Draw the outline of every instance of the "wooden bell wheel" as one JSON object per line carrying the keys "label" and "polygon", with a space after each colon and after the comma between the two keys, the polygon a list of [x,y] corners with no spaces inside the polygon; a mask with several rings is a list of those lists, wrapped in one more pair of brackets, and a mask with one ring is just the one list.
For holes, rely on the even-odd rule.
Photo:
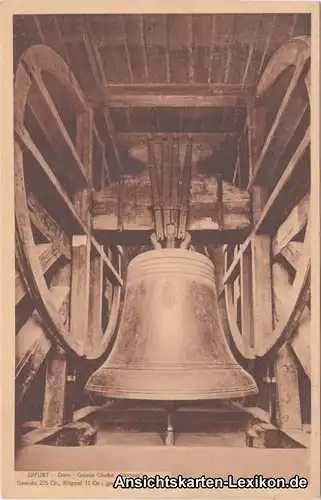
{"label": "wooden bell wheel", "polygon": [[14,86],[15,106],[15,209],[16,231],[16,318],[23,318],[17,323],[16,375],[20,382],[21,397],[49,351],[52,344],[60,346],[64,352],[76,358],[96,360],[105,354],[114,336],[119,315],[123,282],[123,257],[122,248],[117,246],[105,248],[99,244],[92,234],[90,210],[91,194],[96,177],[105,175],[101,165],[92,162],[96,144],[103,146],[94,123],[92,113],[76,80],[63,60],[49,47],[37,45],[27,49],[20,59],[16,72]]}
{"label": "wooden bell wheel", "polygon": [[225,246],[225,265],[224,290],[227,314],[232,340],[239,354],[246,362],[257,359],[260,363],[271,360],[284,345],[291,346],[306,374],[310,377],[309,354],[309,337],[310,251],[309,228],[310,171],[309,156],[310,141],[309,114],[309,86],[310,38],[298,37],[281,47],[272,57],[261,77],[257,89],[255,101],[248,114],[247,131],[249,154],[249,170],[247,174],[248,188],[252,196],[253,228],[244,243],[235,247]]}

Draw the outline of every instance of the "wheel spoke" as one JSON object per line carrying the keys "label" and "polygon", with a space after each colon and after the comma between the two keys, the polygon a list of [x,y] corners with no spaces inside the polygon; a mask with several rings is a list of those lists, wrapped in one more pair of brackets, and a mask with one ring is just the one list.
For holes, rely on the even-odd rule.
{"label": "wheel spoke", "polygon": [[[35,252],[40,261],[41,266],[44,274],[57,262],[61,255],[59,250],[53,251],[53,244],[40,244],[35,246]],[[22,275],[18,270],[15,277],[15,305],[17,305],[25,296],[27,292]]]}
{"label": "wheel spoke", "polygon": [[296,67],[294,74],[286,92],[276,117],[264,145],[254,170],[251,184],[260,182],[260,176],[270,177],[290,140],[294,132],[297,128],[308,106],[308,99],[297,98],[293,101],[294,93],[302,77],[302,75],[306,62],[304,58]]}
{"label": "wheel spoke", "polygon": [[29,211],[30,219],[32,223],[42,235],[47,240],[51,243],[55,251],[59,251],[66,258],[70,260],[71,256],[70,245],[70,239],[64,231],[59,227],[57,223],[32,193],[29,193],[27,197],[27,202]]}
{"label": "wheel spoke", "polygon": [[279,228],[274,238],[273,237],[272,248],[273,256],[276,257],[288,244],[306,225],[308,220],[309,210],[309,195],[306,195],[292,210],[289,215]]}
{"label": "wheel spoke", "polygon": [[291,340],[291,345],[297,357],[307,376],[311,379],[311,351],[310,347],[311,343],[311,318],[309,309],[306,307],[304,310],[298,323],[296,331],[293,336]]}
{"label": "wheel spoke", "polygon": [[296,270],[302,257],[302,254],[303,244],[304,243],[293,241],[289,243],[282,249],[281,254],[292,267],[295,271]]}
{"label": "wheel spoke", "polygon": [[86,234],[87,230],[84,224],[83,224],[75,210],[74,206],[59,182],[53,173],[50,167],[35,144],[32,140],[27,130],[24,127],[23,129],[16,131],[19,138],[24,148],[31,153],[41,170],[45,175],[48,181],[59,201],[61,205],[65,210],[65,214],[69,219],[73,226],[75,232],[79,232]]}

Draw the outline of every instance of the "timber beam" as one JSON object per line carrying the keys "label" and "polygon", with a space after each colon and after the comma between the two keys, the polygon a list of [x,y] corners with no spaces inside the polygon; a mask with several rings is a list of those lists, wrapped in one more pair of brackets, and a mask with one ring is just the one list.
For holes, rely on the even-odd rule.
{"label": "timber beam", "polygon": [[[229,132],[207,133],[202,133],[152,133],[152,139],[154,144],[161,144],[166,139],[170,141],[177,139],[180,145],[187,145],[190,136],[193,140],[193,145],[198,144],[206,144],[214,146],[217,146],[237,137],[237,134]],[[146,133],[140,132],[118,132],[115,136],[116,143],[123,146],[130,147],[137,146],[141,144],[145,145],[150,137],[151,133],[147,132]]]}
{"label": "timber beam", "polygon": [[[221,233],[220,242],[229,233],[237,232],[239,237],[251,228],[251,210],[249,193],[236,187],[225,181],[221,181],[221,193],[219,187],[219,181],[213,176],[205,176],[200,175],[192,177],[189,193],[189,213],[186,230],[206,239],[201,233]],[[154,203],[150,181],[148,174],[144,172],[138,176],[125,178],[121,188],[122,196],[120,197],[120,186],[116,183],[112,184],[103,190],[94,194],[93,207],[93,230],[100,233],[117,233],[120,238],[122,233],[130,232],[134,235],[150,234],[155,231],[155,220],[153,214]],[[121,211],[115,204],[115,199],[121,199],[122,203]],[[121,213],[121,226],[118,220]],[[101,241],[100,236],[96,237]]]}
{"label": "timber beam", "polygon": [[98,107],[105,106],[109,108],[121,108],[130,106],[135,107],[245,107],[252,98],[252,93],[246,90],[240,90],[228,85],[216,85],[210,84],[206,85],[182,84],[166,84],[162,85],[156,84],[129,84],[127,85],[106,85],[98,86],[89,96],[89,101],[93,107]]}

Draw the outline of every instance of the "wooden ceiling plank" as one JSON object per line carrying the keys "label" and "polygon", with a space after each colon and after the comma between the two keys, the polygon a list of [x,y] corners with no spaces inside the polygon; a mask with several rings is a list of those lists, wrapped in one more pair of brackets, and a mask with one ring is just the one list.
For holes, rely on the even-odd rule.
{"label": "wooden ceiling plank", "polygon": [[88,28],[87,30],[83,24],[81,31],[83,40],[87,54],[90,66],[94,80],[98,86],[101,82],[101,71],[99,75],[99,69],[97,66],[97,59],[95,56],[95,52],[90,41],[88,34]]}
{"label": "wooden ceiling plank", "polygon": [[[101,80],[103,77],[103,68],[99,66],[99,62],[97,59],[97,55],[98,49],[94,43],[90,39],[88,33],[90,32],[87,23],[87,30],[83,24],[81,32],[82,30],[83,39],[87,53],[93,77],[97,85],[101,84]],[[102,150],[102,166],[105,171],[107,176],[108,182],[110,182],[111,177],[108,163],[106,160],[106,149],[104,144],[101,140],[95,124],[93,124],[93,129],[99,144]]]}
{"label": "wooden ceiling plank", "polygon": [[[103,84],[106,84],[106,77],[101,57],[98,46],[97,45],[93,40],[93,35],[89,23],[87,23],[86,26],[88,37],[86,38],[87,46],[86,46],[88,57],[90,57],[90,62],[92,62],[94,66],[93,66],[92,70],[97,66],[97,68],[99,72],[99,77],[97,77],[97,78],[99,82],[103,82]],[[93,55],[91,57],[91,53],[92,51]]]}
{"label": "wooden ceiling plank", "polygon": [[193,16],[192,14],[188,16],[188,29],[189,41],[188,46],[190,63],[189,70],[189,82],[193,83],[195,79],[195,70],[194,43],[193,22]]}
{"label": "wooden ceiling plank", "polygon": [[[102,62],[99,50],[96,44],[93,40],[90,29],[89,25],[87,24],[88,37],[85,37],[86,41],[86,47],[88,55],[92,66],[92,70],[96,81],[98,80],[103,82],[106,86],[106,76],[104,71]],[[114,140],[114,135],[115,135],[113,123],[108,109],[105,108],[103,114],[108,133],[112,144],[113,150],[118,166],[120,172],[122,172],[123,168],[118,149]],[[96,68],[98,68],[100,73],[100,79],[98,75]],[[108,172],[108,176],[110,179],[110,172]],[[108,167],[108,162],[106,162],[106,166]]]}
{"label": "wooden ceiling plank", "polygon": [[71,68],[69,55],[64,40],[57,17],[57,15],[53,15],[53,19],[56,31],[58,35],[59,43],[61,45],[63,53],[64,53],[65,59],[69,67]]}
{"label": "wooden ceiling plank", "polygon": [[215,24],[216,20],[215,15],[214,13],[212,16],[212,31],[211,35],[210,54],[210,58],[208,76],[208,83],[212,82],[211,81],[211,77],[213,62],[214,57],[215,41],[215,33],[216,29]]}
{"label": "wooden ceiling plank", "polygon": [[293,36],[293,34],[295,30],[298,18],[298,14],[294,14],[293,17],[293,23],[290,31],[289,38],[292,38]]}
{"label": "wooden ceiling plank", "polygon": [[252,41],[250,45],[246,66],[241,86],[242,91],[243,90],[245,86],[248,74],[253,56],[255,48],[256,41],[258,32],[258,29],[260,25],[260,18],[258,18],[257,21]]}
{"label": "wooden ceiling plank", "polygon": [[139,17],[141,29],[141,40],[143,51],[144,62],[145,67],[146,81],[150,80],[149,79],[149,70],[148,66],[147,49],[146,39],[145,32],[145,27],[144,16],[142,13]]}
{"label": "wooden ceiling plank", "polygon": [[227,83],[229,75],[231,63],[232,61],[232,46],[234,38],[236,21],[236,15],[234,15],[231,31],[229,35],[229,39],[227,49],[227,58],[225,68],[224,79],[224,83]]}
{"label": "wooden ceiling plank", "polygon": [[165,27],[166,35],[165,48],[166,68],[166,80],[168,84],[171,82],[171,68],[170,59],[169,40],[169,29],[168,16],[166,15],[164,16],[165,22]]}
{"label": "wooden ceiling plank", "polygon": [[261,63],[257,74],[257,78],[256,82],[258,82],[261,76],[264,66],[267,54],[271,43],[273,32],[276,22],[277,18],[277,14],[275,14],[272,21],[270,25],[270,29],[269,34],[266,40],[266,42],[262,56]]}
{"label": "wooden ceiling plank", "polygon": [[124,20],[123,15],[120,15],[120,19],[122,32],[123,36],[123,41],[125,49],[128,66],[130,78],[131,83],[132,82],[134,81],[133,77],[133,73],[130,56],[128,45],[126,32]]}
{"label": "wooden ceiling plank", "polygon": [[36,26],[37,31],[40,39],[43,44],[46,44],[45,36],[44,36],[40,23],[38,15],[32,15],[32,17]]}

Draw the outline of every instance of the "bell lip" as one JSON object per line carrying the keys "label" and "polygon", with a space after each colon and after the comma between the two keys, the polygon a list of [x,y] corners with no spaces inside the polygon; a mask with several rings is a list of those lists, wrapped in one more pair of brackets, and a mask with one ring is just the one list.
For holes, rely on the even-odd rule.
{"label": "bell lip", "polygon": [[[88,380],[85,387],[86,392],[90,392],[99,395],[110,398],[123,399],[173,401],[192,401],[203,400],[236,399],[257,395],[259,391],[256,383],[251,374],[244,372],[245,378],[241,384],[240,383],[227,387],[214,386],[210,387],[205,383],[200,378],[200,385],[196,388],[191,388],[183,383],[183,387],[170,387],[168,386],[162,389],[158,386],[156,387],[152,384],[148,384],[142,389],[135,384],[134,386],[129,383],[125,389],[122,383],[122,369],[112,369],[111,367],[110,371],[114,385],[107,380],[105,385],[101,385],[101,380],[95,380],[96,371]],[[203,374],[208,376],[209,370],[205,370]],[[115,376],[115,372],[118,372],[118,376]]]}
{"label": "bell lip", "polygon": [[174,248],[162,248],[160,249],[155,249],[149,250],[140,254],[136,256],[130,261],[129,266],[133,263],[137,264],[141,262],[147,261],[153,258],[158,257],[160,258],[165,257],[175,257],[179,255],[184,257],[191,261],[195,262],[202,262],[214,268],[214,266],[210,258],[198,252],[186,249]]}
{"label": "bell lip", "polygon": [[127,390],[125,391],[116,389],[112,390],[95,389],[94,387],[86,386],[86,391],[102,397],[123,400],[132,400],[168,402],[168,401],[175,402],[180,402],[203,401],[226,400],[232,400],[241,399],[245,397],[254,396],[259,393],[257,386],[252,385],[246,389],[240,390],[236,389],[229,391],[214,392],[207,394],[188,393],[188,392],[180,394],[174,393],[151,393],[140,391],[142,392],[133,389],[132,391]]}

